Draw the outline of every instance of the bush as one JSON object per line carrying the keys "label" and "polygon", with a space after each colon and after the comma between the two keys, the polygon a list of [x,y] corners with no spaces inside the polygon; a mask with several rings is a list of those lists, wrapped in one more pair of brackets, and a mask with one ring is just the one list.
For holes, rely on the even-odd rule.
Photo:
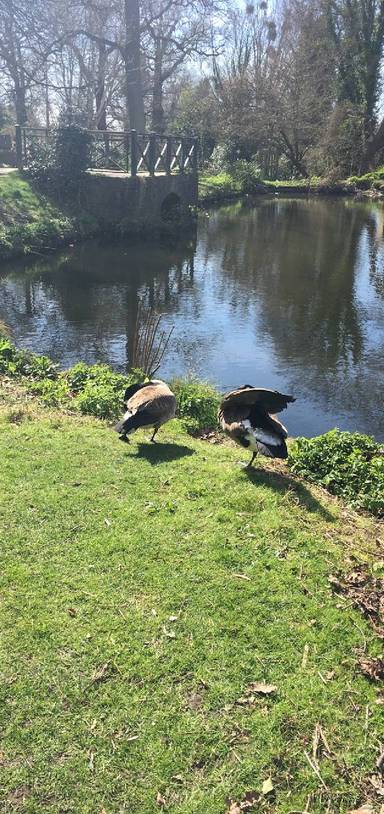
{"label": "bush", "polygon": [[105,385],[111,387],[114,392],[120,392],[126,388],[128,384],[138,379],[115,373],[105,365],[94,365],[90,366],[82,362],[80,362],[66,372],[65,375],[71,392],[75,394],[80,392],[91,382],[103,386]]}
{"label": "bush", "polygon": [[49,142],[43,144],[39,143],[32,144],[28,151],[28,169],[26,174],[42,188],[47,191],[51,190],[56,193],[60,192],[65,195],[75,194],[78,189],[80,181],[90,164],[91,136],[87,131],[75,125],[69,125],[56,128]]}
{"label": "bush", "polygon": [[187,380],[179,379],[174,379],[170,385],[176,397],[178,406],[177,414],[182,420],[189,432],[196,432],[200,430],[210,429],[217,426],[217,413],[220,400],[220,395],[211,385],[191,379]]}
{"label": "bush", "polygon": [[292,471],[324,487],[333,494],[341,497],[354,508],[364,509],[378,516],[384,516],[384,450],[373,438],[361,434],[344,432],[335,429],[323,435],[312,439],[299,438],[295,441],[290,451],[289,462]]}
{"label": "bush", "polygon": [[53,407],[67,407],[72,406],[67,383],[64,377],[60,377],[54,380],[50,379],[34,380],[28,384],[28,392],[37,396],[46,406]]}
{"label": "bush", "polygon": [[74,400],[74,405],[81,413],[95,416],[102,419],[115,418],[122,412],[122,392],[117,392],[115,388],[110,384],[104,383],[100,383],[91,380],[86,382],[82,391],[78,393]]}
{"label": "bush", "polygon": [[231,176],[240,187],[241,191],[245,194],[251,194],[261,185],[261,170],[257,163],[254,159],[250,161],[243,159],[238,159],[228,167],[228,171]]}

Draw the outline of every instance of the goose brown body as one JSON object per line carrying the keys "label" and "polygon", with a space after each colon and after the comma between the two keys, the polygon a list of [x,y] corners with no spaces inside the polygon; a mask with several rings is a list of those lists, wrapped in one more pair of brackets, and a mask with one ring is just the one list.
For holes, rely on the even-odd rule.
{"label": "goose brown body", "polygon": [[127,436],[140,427],[153,427],[154,431],[150,441],[153,441],[160,426],[164,424],[175,416],[176,410],[176,398],[166,383],[156,379],[131,386],[125,391],[124,400],[126,411],[122,420],[115,426],[115,430],[120,434],[120,439],[127,442]]}
{"label": "goose brown body", "polygon": [[267,457],[286,459],[288,453],[286,444],[287,430],[275,415],[287,407],[289,403],[294,402],[295,398],[290,395],[285,395],[276,391],[253,387],[249,385],[246,385],[228,393],[224,396],[220,405],[218,417],[221,427],[234,441],[252,452],[251,466],[256,455],[260,453]]}

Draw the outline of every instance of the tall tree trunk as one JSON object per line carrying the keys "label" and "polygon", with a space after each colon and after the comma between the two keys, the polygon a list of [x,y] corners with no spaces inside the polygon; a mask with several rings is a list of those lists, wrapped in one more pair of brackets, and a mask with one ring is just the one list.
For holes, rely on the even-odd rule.
{"label": "tall tree trunk", "polygon": [[377,152],[384,148],[384,118],[380,124],[375,134],[367,141],[360,163],[360,173],[362,174],[372,169]]}
{"label": "tall tree trunk", "polygon": [[19,72],[17,72],[14,78],[14,94],[15,106],[16,118],[17,124],[22,125],[22,126],[27,124],[27,118],[26,95],[24,82],[23,77],[19,75]]}
{"label": "tall tree trunk", "polygon": [[152,129],[154,132],[161,133],[164,131],[164,120],[163,97],[162,63],[162,44],[161,40],[157,40],[154,67],[152,98],[152,113],[151,117]]}
{"label": "tall tree trunk", "polygon": [[106,47],[104,43],[100,43],[98,46],[97,82],[95,93],[96,115],[96,126],[98,130],[107,130],[106,111],[105,79],[107,58],[106,51]]}
{"label": "tall tree trunk", "polygon": [[145,129],[145,120],[140,57],[140,15],[139,0],[124,0],[125,32],[125,46],[123,55],[124,59],[126,86],[126,97],[130,128],[143,132]]}

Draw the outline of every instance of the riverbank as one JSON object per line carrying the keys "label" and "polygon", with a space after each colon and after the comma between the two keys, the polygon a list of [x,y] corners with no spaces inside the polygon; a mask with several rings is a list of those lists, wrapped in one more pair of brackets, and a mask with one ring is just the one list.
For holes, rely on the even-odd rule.
{"label": "riverbank", "polygon": [[265,461],[250,474],[239,468],[240,450],[228,444],[212,444],[190,437],[178,421],[163,427],[158,446],[150,445],[142,431],[125,447],[104,421],[41,407],[16,381],[4,380],[0,395],[1,509],[4,524],[1,657],[5,698],[3,713],[2,794],[6,810],[78,811],[84,814],[100,811],[116,814],[126,805],[151,814],[162,808],[175,814],[224,814],[252,797],[255,810],[278,814],[299,810],[347,812],[366,802],[379,812],[382,781],[378,767],[382,695],[379,682],[368,677],[378,663],[379,643],[372,624],[357,610],[364,607],[364,591],[356,588],[377,581],[384,557],[378,524],[343,508],[334,498],[288,474],[284,464]]}
{"label": "riverbank", "polygon": [[384,197],[384,168],[380,168],[376,171],[362,176],[352,176],[348,179],[332,182],[319,178],[290,180],[286,181],[260,181],[253,184],[252,191],[245,192],[240,181],[228,172],[223,172],[217,175],[202,173],[199,178],[199,200],[201,205],[209,205],[250,196],[277,194],[306,195],[348,195],[372,197],[380,199]]}
{"label": "riverbank", "polygon": [[[47,197],[40,193],[35,186],[17,172],[0,175],[0,261],[4,261],[17,257],[49,252],[104,232],[106,228],[105,222],[99,222],[82,207],[75,204],[69,206]],[[359,177],[352,177],[343,182],[330,184],[319,179],[288,181],[271,181],[258,183],[253,187],[252,194],[244,192],[239,182],[226,172],[216,175],[201,174],[199,178],[199,204],[202,208],[228,201],[262,195],[280,194],[305,195],[311,194],[324,195],[349,195],[382,198],[384,193],[384,169]],[[116,225],[116,233],[121,237],[125,234],[133,234],[126,219],[122,218],[122,222]]]}
{"label": "riverbank", "polygon": [[[115,372],[106,365],[95,364],[90,366],[81,362],[62,372],[48,357],[17,349],[7,334],[6,327],[0,323],[0,375],[13,378],[23,387],[30,396],[45,406],[116,421],[120,415],[122,407],[122,394],[127,386],[143,379],[143,375],[138,369],[124,375]],[[312,439],[298,438],[290,446],[287,464],[292,471],[325,488],[333,494],[340,497],[353,508],[369,512],[380,517],[384,517],[384,448],[371,437],[357,433],[343,432],[336,429]],[[216,437],[218,408],[221,400],[221,394],[210,384],[189,378],[177,378],[170,382],[178,403],[178,415],[186,431],[191,435],[206,436],[222,441],[220,436]]]}
{"label": "riverbank", "polygon": [[43,253],[57,249],[74,241],[83,239],[94,234],[97,228],[96,221],[83,212],[74,212],[40,193],[31,183],[17,172],[13,172],[7,175],[0,175],[0,260],[7,260],[17,256]]}

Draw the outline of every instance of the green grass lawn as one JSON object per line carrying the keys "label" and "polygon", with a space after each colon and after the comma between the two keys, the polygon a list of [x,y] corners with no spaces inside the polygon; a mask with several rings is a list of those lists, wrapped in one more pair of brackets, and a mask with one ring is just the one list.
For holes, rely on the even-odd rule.
{"label": "green grass lawn", "polygon": [[31,183],[17,172],[0,176],[0,260],[6,260],[14,256],[34,253],[61,246],[70,240],[86,234],[89,230],[91,221],[86,219],[86,214],[78,213],[76,218],[64,208],[38,192]]}
{"label": "green grass lawn", "polygon": [[[162,809],[173,814],[226,814],[229,798],[239,802],[270,778],[274,790],[261,796],[251,812],[344,812],[375,796],[367,777],[376,773],[383,709],[377,702],[379,690],[360,673],[356,663],[360,653],[379,654],[379,644],[367,622],[346,599],[331,593],[328,574],[353,569],[356,559],[372,564],[380,533],[378,523],[343,509],[335,500],[289,476],[282,465],[264,464],[249,476],[238,463],[248,459],[239,448],[191,439],[175,421],[160,430],[158,446],[149,444],[143,431],[125,446],[104,422],[31,407],[27,398],[4,387],[0,411],[1,617],[1,740],[0,763],[2,812],[65,814],[151,814]],[[266,696],[247,690],[252,681],[275,685],[277,690]],[[313,737],[318,723],[325,738],[316,748],[313,770]]]}

